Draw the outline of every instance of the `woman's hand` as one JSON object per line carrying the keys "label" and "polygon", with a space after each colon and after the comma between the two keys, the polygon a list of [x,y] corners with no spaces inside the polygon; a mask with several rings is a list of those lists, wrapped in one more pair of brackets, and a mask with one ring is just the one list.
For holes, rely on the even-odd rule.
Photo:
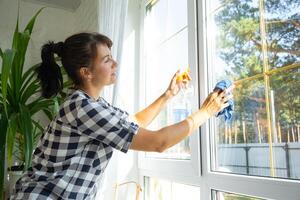
{"label": "woman's hand", "polygon": [[234,87],[234,85],[229,88],[221,92],[220,91],[220,90],[210,93],[202,105],[200,109],[201,110],[207,113],[209,116],[210,117],[217,114],[219,112],[225,108],[229,106],[229,105],[228,101],[233,98],[233,94],[227,95]]}
{"label": "woman's hand", "polygon": [[180,89],[184,87],[187,87],[187,85],[189,81],[190,80],[184,79],[179,81],[177,80],[180,75],[181,77],[180,70],[177,70],[177,71],[172,78],[168,87],[165,93],[165,95],[169,98],[171,98],[175,96],[179,93]]}

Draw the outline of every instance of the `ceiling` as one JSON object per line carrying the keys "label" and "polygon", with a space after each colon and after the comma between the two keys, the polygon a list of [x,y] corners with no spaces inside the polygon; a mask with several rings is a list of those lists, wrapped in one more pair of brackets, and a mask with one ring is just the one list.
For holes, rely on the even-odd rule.
{"label": "ceiling", "polygon": [[46,6],[57,8],[63,9],[71,11],[75,11],[79,6],[81,2],[81,0],[24,0],[22,1],[28,2],[40,4]]}

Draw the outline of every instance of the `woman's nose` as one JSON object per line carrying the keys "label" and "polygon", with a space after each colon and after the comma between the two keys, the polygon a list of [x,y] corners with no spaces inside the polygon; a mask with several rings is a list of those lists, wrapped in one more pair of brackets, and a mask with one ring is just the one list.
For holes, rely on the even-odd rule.
{"label": "woman's nose", "polygon": [[113,58],[113,68],[115,68],[119,65],[118,64]]}

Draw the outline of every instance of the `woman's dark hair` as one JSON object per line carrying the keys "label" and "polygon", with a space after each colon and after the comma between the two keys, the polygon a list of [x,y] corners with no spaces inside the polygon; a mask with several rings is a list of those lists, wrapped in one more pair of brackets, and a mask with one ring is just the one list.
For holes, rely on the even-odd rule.
{"label": "woman's dark hair", "polygon": [[59,65],[55,62],[54,54],[61,58],[61,62],[66,72],[75,85],[82,85],[82,80],[79,74],[79,69],[82,67],[91,67],[93,64],[93,62],[97,55],[97,44],[104,44],[111,48],[112,42],[107,36],[97,33],[79,33],[69,37],[63,42],[54,43],[52,40],[42,46],[41,55],[42,63],[37,69],[38,79],[39,77],[42,89],[42,97],[49,98],[55,96],[62,90],[63,86],[63,78],[60,69]]}

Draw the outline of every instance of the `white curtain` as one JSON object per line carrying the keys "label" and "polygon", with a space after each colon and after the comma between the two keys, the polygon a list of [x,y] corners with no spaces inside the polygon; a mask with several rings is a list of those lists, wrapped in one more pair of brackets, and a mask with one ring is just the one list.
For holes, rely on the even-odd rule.
{"label": "white curtain", "polygon": [[[128,0],[99,0],[99,13],[98,17],[99,27],[99,32],[109,37],[113,42],[112,51],[112,55],[115,60],[120,64],[122,57],[122,52],[124,40],[125,24],[127,14],[128,4]],[[114,154],[108,165],[100,183],[100,190],[99,190],[96,198],[97,200],[108,199],[114,199],[114,186],[118,178],[118,168],[119,160],[117,151],[114,151]],[[102,96],[108,101],[114,105],[116,104],[116,98],[118,93],[120,72],[120,66],[117,68],[117,72],[118,78],[116,84],[106,87],[103,92]]]}
{"label": "white curtain", "polygon": [[[125,26],[125,22],[127,14],[128,4],[128,0],[99,0],[99,32],[111,38],[113,42],[112,53],[113,58],[120,64],[122,56],[122,52],[124,36]],[[113,104],[117,103],[116,102],[116,94],[118,93],[118,89],[119,81],[115,85],[111,86],[105,88],[103,92],[103,97]],[[117,70],[118,77],[120,77],[120,67],[118,67]]]}

